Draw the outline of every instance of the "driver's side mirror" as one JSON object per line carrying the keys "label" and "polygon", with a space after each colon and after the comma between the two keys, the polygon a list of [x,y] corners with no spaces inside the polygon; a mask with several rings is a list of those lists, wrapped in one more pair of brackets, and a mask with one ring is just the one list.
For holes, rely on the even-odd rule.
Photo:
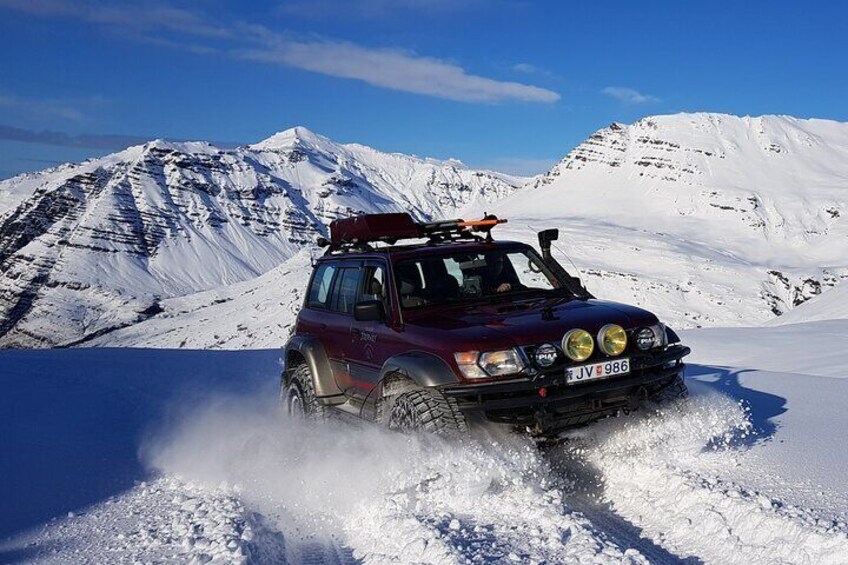
{"label": "driver's side mirror", "polygon": [[382,301],[378,300],[368,300],[357,303],[354,307],[354,320],[364,322],[371,321],[383,321],[386,317],[386,312]]}

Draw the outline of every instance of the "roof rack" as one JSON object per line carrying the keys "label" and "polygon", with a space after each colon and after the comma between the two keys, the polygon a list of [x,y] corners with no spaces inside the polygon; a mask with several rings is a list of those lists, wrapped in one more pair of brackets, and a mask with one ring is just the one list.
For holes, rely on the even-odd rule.
{"label": "roof rack", "polygon": [[390,213],[386,214],[367,214],[344,219],[333,220],[330,224],[330,240],[322,237],[317,240],[319,247],[328,247],[327,253],[374,250],[370,243],[381,242],[392,245],[403,239],[412,239],[427,238],[430,244],[460,241],[492,241],[491,231],[496,225],[508,222],[493,215],[486,215],[480,220],[466,221],[462,219],[446,220],[431,222],[416,222],[409,213]]}

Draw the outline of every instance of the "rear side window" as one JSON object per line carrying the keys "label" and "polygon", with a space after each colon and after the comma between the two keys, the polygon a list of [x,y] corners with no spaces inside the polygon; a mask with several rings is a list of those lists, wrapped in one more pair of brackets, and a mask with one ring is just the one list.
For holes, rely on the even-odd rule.
{"label": "rear side window", "polygon": [[329,307],[331,284],[335,273],[337,269],[336,265],[324,263],[318,267],[312,281],[308,299],[308,306],[312,307],[325,308]]}
{"label": "rear side window", "polygon": [[352,313],[355,305],[358,293],[359,287],[360,268],[346,268],[341,271],[335,293],[335,300],[332,309],[342,313]]}

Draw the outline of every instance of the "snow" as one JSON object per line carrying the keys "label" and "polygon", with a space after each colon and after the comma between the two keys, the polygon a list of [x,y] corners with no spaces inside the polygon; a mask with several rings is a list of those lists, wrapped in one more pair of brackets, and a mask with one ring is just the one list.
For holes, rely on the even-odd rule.
{"label": "snow", "polygon": [[[783,116],[744,117],[679,113],[601,129],[545,175],[530,180],[466,168],[462,163],[383,153],[358,144],[341,144],[298,126],[248,147],[226,152],[205,143],[171,143],[159,140],[106,157],[0,181],[0,321],[13,312],[11,327],[0,326],[0,346],[83,345],[97,348],[0,351],[0,562],[381,563],[647,563],[844,563],[848,550],[848,452],[845,448],[848,389],[848,295],[848,124]],[[336,421],[317,426],[285,419],[277,408],[281,350],[293,324],[316,250],[308,246],[332,219],[362,211],[401,211],[424,218],[495,213],[510,219],[495,236],[533,243],[540,228],[561,228],[554,254],[598,296],[643,305],[680,330],[684,341],[693,347],[686,376],[693,396],[685,403],[647,410],[566,433],[561,444],[544,449],[493,424],[460,441],[393,434],[368,425]]]}
{"label": "snow", "polygon": [[[848,277],[848,123],[798,119],[785,116],[740,117],[718,114],[680,114],[647,117],[631,125],[614,124],[597,132],[568,155],[545,176],[488,209],[511,220],[508,226],[559,227],[563,232],[560,244],[582,271],[591,290],[601,296],[615,296],[649,308],[677,327],[754,325],[770,319]],[[504,234],[529,241],[531,234],[505,230]]]}
{"label": "snow", "polygon": [[461,214],[466,208],[499,199],[517,189],[526,179],[465,168],[461,163],[387,154],[359,145],[340,145],[302,128],[294,128],[253,146],[224,151],[204,142],[174,143],[158,140],[79,165],[69,165],[0,182],[0,346],[44,347],[82,343],[99,335],[144,321],[159,309],[161,301],[222,288],[261,277],[315,241],[333,219],[358,213],[408,211],[421,219]]}
{"label": "snow", "polygon": [[848,283],[843,282],[831,289],[813,298],[781,316],[766,323],[770,325],[779,325],[799,323],[809,321],[844,319],[848,319]]}
{"label": "snow", "polygon": [[281,347],[288,338],[295,322],[311,272],[312,250],[304,250],[267,273],[255,279],[209,291],[166,300],[160,303],[164,312],[150,319],[90,340],[86,345],[113,347],[145,347],[238,350],[248,348],[268,348]]}
{"label": "snow", "polygon": [[[793,309],[822,294],[817,320],[840,315],[846,302],[827,292],[848,277],[848,197],[848,124],[818,120],[801,120],[784,116],[738,117],[716,114],[683,114],[645,118],[634,124],[611,126],[598,131],[543,177],[536,178],[510,196],[493,188],[492,201],[465,200],[463,214],[470,217],[493,211],[510,221],[495,230],[496,237],[536,244],[536,230],[557,226],[562,234],[553,252],[568,269],[572,261],[593,294],[646,307],[674,328],[748,326],[768,322],[778,324],[798,319]],[[126,307],[108,310],[111,295],[87,290],[107,313],[104,318],[81,323],[88,333],[103,326],[127,326],[85,342],[105,346],[255,348],[278,346],[286,340],[302,296],[277,288],[302,288],[304,260],[287,251],[273,265],[253,268],[263,273],[253,278],[239,270],[239,284],[222,287],[216,284],[196,295],[181,289],[160,292],[163,314],[144,319],[136,313],[145,307],[122,294]],[[404,202],[404,208],[444,217],[456,213],[451,197],[435,192],[440,176],[460,165],[442,161],[436,174],[433,160],[383,153],[354,144],[340,144],[298,127],[270,138],[252,149],[294,185],[318,186],[327,179],[326,168],[381,180],[373,181],[375,202]],[[34,333],[46,336],[82,316],[69,306],[80,293],[59,288],[47,291],[61,296],[47,308],[37,308],[41,321],[26,324]],[[156,273],[173,278],[169,268],[182,264],[204,263],[200,288],[221,264],[202,260],[219,241],[195,239],[170,243],[180,256]],[[407,192],[424,195],[428,204],[416,204],[418,196],[400,195],[388,186],[421,186],[426,188]],[[309,159],[288,163],[293,151],[302,151]],[[481,173],[484,179],[500,178],[495,173]],[[226,254],[234,259],[241,252],[234,248]],[[134,284],[116,276],[124,287]],[[200,322],[203,332],[191,329]]]}
{"label": "snow", "polygon": [[[38,562],[135,561],[371,563],[548,562],[626,563],[677,562],[690,558],[707,563],[843,563],[848,550],[848,491],[845,486],[848,380],[844,360],[830,351],[844,348],[848,325],[837,320],[763,328],[700,329],[683,332],[684,340],[695,349],[686,375],[693,395],[686,403],[609,420],[568,433],[563,444],[542,451],[527,439],[493,425],[460,442],[394,434],[369,426],[333,421],[317,426],[288,421],[275,410],[280,350],[230,352],[93,349],[0,352],[0,386],[11,393],[0,398],[0,450],[5,453],[0,496],[5,503],[0,526],[0,559]],[[806,343],[803,354],[787,343]]]}

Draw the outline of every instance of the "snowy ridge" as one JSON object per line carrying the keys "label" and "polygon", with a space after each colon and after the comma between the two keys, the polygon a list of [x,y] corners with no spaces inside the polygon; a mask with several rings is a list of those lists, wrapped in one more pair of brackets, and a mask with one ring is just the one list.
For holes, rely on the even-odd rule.
{"label": "snowy ridge", "polygon": [[355,213],[410,210],[419,218],[473,216],[491,210],[511,220],[497,231],[499,238],[535,242],[535,229],[560,227],[559,259],[568,266],[568,254],[595,295],[643,305],[676,327],[753,325],[775,318],[848,278],[848,124],[783,116],[737,117],[714,113],[648,117],[631,125],[614,124],[592,135],[545,175],[528,181],[490,172],[469,170],[457,161],[438,161],[382,152],[356,144],[340,144],[300,127],[287,130],[252,146],[226,152],[204,143],[178,144],[156,141],[98,160],[11,179],[0,184],[0,280],[0,346],[43,346],[75,344],[174,347],[267,347],[279,345],[288,336],[308,268],[304,259],[285,265],[333,219]]}
{"label": "snowy ridge", "polygon": [[206,349],[225,349],[236,350],[249,348],[278,349],[288,338],[303,300],[311,271],[310,250],[304,250],[261,276],[244,282],[186,296],[161,301],[163,312],[143,322],[116,330],[87,342],[88,346]]}
{"label": "snowy ridge", "polygon": [[769,321],[766,325],[782,325],[827,320],[843,320],[848,319],[848,283],[842,282],[833,288],[818,295],[794,309],[779,317]]}
{"label": "snowy ridge", "polygon": [[294,128],[253,146],[225,151],[203,142],[171,143],[159,140],[77,165],[67,165],[33,175],[23,175],[0,183],[0,346],[51,346],[77,343],[122,326],[130,326],[161,311],[160,301],[245,281],[264,274],[316,239],[332,219],[359,213],[407,210],[420,219],[459,214],[469,206],[500,199],[516,189],[524,180],[470,169],[455,161],[442,162],[379,152],[360,145],[340,145],[302,128]]}
{"label": "snowy ridge", "polygon": [[[493,211],[511,217],[511,226],[561,227],[565,233],[560,244],[583,272],[590,289],[602,296],[616,296],[656,310],[668,321],[681,327],[749,325],[773,319],[848,276],[848,123],[800,119],[783,116],[739,117],[716,114],[680,114],[648,117],[630,125],[614,124],[597,132],[570,153],[548,173],[521,192],[500,202]],[[529,231],[514,237],[530,239]]]}
{"label": "snowy ridge", "polygon": [[[783,117],[742,118],[710,114],[650,117],[630,126],[614,125],[597,132],[546,175],[498,203],[484,206],[511,220],[496,231],[498,239],[514,239],[536,245],[536,229],[559,227],[562,235],[553,253],[570,269],[568,256],[574,261],[590,290],[599,296],[645,306],[674,327],[754,325],[774,318],[848,278],[848,124]],[[211,304],[210,294],[165,303],[173,317],[156,316],[148,322],[104,336],[91,344],[167,347],[274,347],[286,341],[301,296],[277,288],[302,288],[305,278],[296,267],[280,266],[271,285],[264,278],[245,283],[226,304]],[[282,295],[293,299],[274,313],[267,304],[280,304]],[[204,307],[201,319],[189,303]],[[823,311],[836,312],[836,298]],[[190,330],[203,319],[203,332]],[[467,214],[473,216],[485,211],[479,206]]]}

